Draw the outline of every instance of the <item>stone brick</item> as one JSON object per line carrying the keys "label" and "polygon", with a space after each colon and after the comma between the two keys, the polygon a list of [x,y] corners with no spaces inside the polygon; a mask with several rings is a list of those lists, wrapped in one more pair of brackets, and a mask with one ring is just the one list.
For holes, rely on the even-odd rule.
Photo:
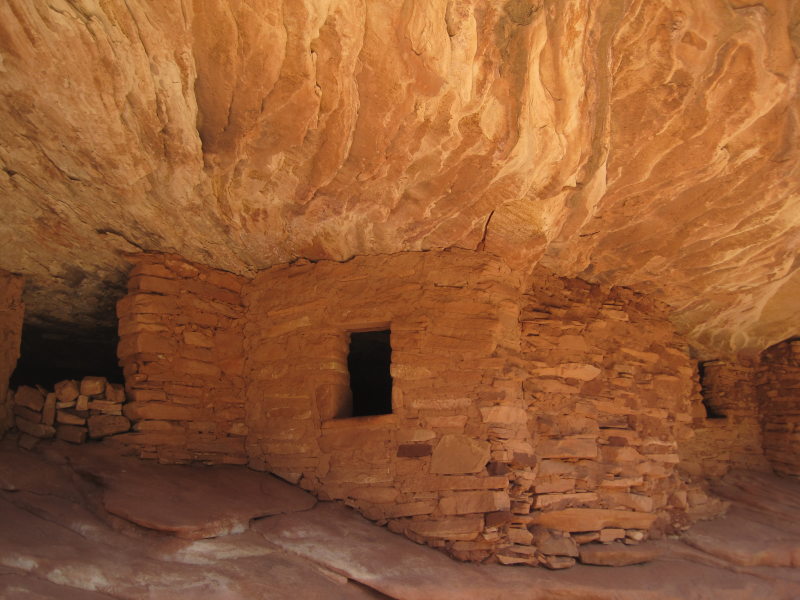
{"label": "stone brick", "polygon": [[130,335],[123,336],[118,346],[118,356],[123,359],[136,354],[170,354],[176,351],[177,344],[165,334],[157,332],[141,332]]}
{"label": "stone brick", "polygon": [[67,380],[56,383],[54,389],[56,396],[58,402],[70,402],[76,400],[80,393],[78,381],[73,380]]}
{"label": "stone brick", "polygon": [[462,435],[449,434],[443,436],[433,451],[431,463],[430,472],[436,474],[456,474],[477,473],[484,469],[489,459],[490,445],[486,442]]}
{"label": "stone brick", "polygon": [[570,536],[560,531],[554,531],[538,525],[530,526],[530,531],[533,543],[542,554],[577,557],[579,553],[577,544]]}
{"label": "stone brick", "polygon": [[432,447],[428,444],[403,444],[398,446],[397,453],[397,457],[404,457],[415,458],[429,456],[432,454]]}
{"label": "stone brick", "polygon": [[595,439],[581,438],[564,438],[562,439],[556,439],[544,440],[538,445],[537,450],[538,455],[543,458],[584,458],[593,459],[598,457],[598,447]]}
{"label": "stone brick", "polygon": [[391,505],[381,508],[386,518],[396,518],[431,514],[436,509],[437,505],[436,500],[424,500],[415,502],[396,504]]}
{"label": "stone brick", "polygon": [[106,377],[96,377],[90,376],[83,378],[80,384],[80,394],[87,396],[99,396],[104,395],[107,382]]}
{"label": "stone brick", "polygon": [[193,407],[177,406],[168,403],[150,402],[131,402],[123,406],[123,414],[132,421],[136,421],[144,419],[149,420],[160,420],[191,421],[201,416],[204,412]]}
{"label": "stone brick", "polygon": [[21,418],[16,418],[15,423],[16,427],[22,432],[31,436],[38,438],[52,438],[55,434],[55,429],[51,426],[40,423],[33,423]]}
{"label": "stone brick", "polygon": [[131,425],[130,421],[125,416],[105,415],[96,415],[88,417],[88,429],[90,438],[100,438],[128,431]]}
{"label": "stone brick", "polygon": [[29,409],[33,411],[41,411],[44,405],[45,399],[45,394],[39,389],[29,386],[20,386],[16,391],[14,397],[14,402],[15,404]]}
{"label": "stone brick", "polygon": [[42,413],[31,409],[21,405],[15,405],[13,408],[13,412],[16,417],[27,421],[31,423],[42,423]]}
{"label": "stone brick", "polygon": [[442,538],[450,540],[463,540],[467,541],[476,539],[483,529],[483,516],[470,516],[468,517],[450,517],[434,520],[412,520],[406,526],[407,529],[419,535],[434,538]]}
{"label": "stone brick", "polygon": [[491,407],[483,407],[480,409],[483,421],[487,423],[514,424],[527,424],[528,418],[527,412],[521,408],[509,406],[493,406]]}
{"label": "stone brick", "polygon": [[509,510],[510,506],[510,500],[507,493],[495,491],[475,491],[473,492],[457,492],[452,495],[441,498],[439,502],[439,510],[446,515],[455,515]]}
{"label": "stone brick", "polygon": [[630,511],[584,508],[569,508],[560,511],[542,512],[532,515],[531,522],[552,529],[573,532],[594,531],[606,528],[641,529],[649,529],[655,520],[657,515]]}
{"label": "stone brick", "polygon": [[608,528],[600,530],[598,539],[602,543],[609,543],[614,541],[623,539],[626,537],[626,533],[624,529],[616,528]]}
{"label": "stone brick", "polygon": [[88,403],[88,409],[93,413],[98,413],[110,415],[122,415],[122,404],[113,401],[103,400],[94,400],[89,402]]}
{"label": "stone brick", "polygon": [[85,425],[87,414],[85,411],[78,411],[74,409],[65,409],[56,411],[56,423],[67,425]]}
{"label": "stone brick", "polygon": [[48,393],[42,411],[42,423],[46,425],[53,425],[55,421],[57,399],[55,393]]}

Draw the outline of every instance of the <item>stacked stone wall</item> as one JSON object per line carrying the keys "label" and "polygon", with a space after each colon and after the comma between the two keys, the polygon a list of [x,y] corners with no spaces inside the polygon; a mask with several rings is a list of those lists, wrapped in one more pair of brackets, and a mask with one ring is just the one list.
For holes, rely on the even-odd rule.
{"label": "stacked stone wall", "polygon": [[[376,521],[388,522],[389,528],[464,559],[484,559],[506,542],[501,530],[512,506],[508,474],[513,467],[534,463],[523,403],[518,361],[519,333],[518,310],[519,284],[507,266],[492,256],[466,251],[446,251],[357,258],[346,263],[319,262],[277,267],[259,274],[245,293],[247,310],[248,448],[251,467],[270,470],[328,499],[343,500]],[[393,414],[345,419],[348,400],[348,341],[351,330],[391,329],[393,393]]]}
{"label": "stacked stone wall", "polygon": [[762,422],[764,450],[766,456],[775,471],[781,475],[800,476],[800,339],[785,341],[762,352],[757,378],[758,398]]}
{"label": "stacked stone wall", "polygon": [[719,509],[701,490],[688,489],[677,469],[680,445],[691,436],[691,416],[700,403],[686,342],[677,334],[667,318],[667,307],[624,288],[606,288],[574,279],[559,278],[541,269],[535,271],[533,288],[525,296],[521,313],[523,358],[527,373],[524,388],[531,428],[535,432],[538,469],[528,494],[531,513],[528,518],[515,519],[515,528],[527,523],[572,533],[575,542],[608,541],[616,537],[634,543],[644,535],[657,536],[684,526],[689,505],[709,504],[708,509]]}
{"label": "stacked stone wall", "polygon": [[731,469],[744,469],[762,471],[772,470],[763,452],[762,435],[755,385],[756,366],[754,362],[745,360],[733,361],[718,360],[702,363],[702,392],[705,409],[694,416],[693,423],[694,437],[681,446],[681,467],[694,476],[712,479],[720,479]]}
{"label": "stacked stone wall", "polygon": [[22,325],[24,313],[24,308],[22,300],[23,284],[23,278],[0,269],[0,438],[13,424],[13,415],[9,389],[9,380],[15,368],[19,357]]}
{"label": "stacked stone wall", "polygon": [[143,254],[137,256],[129,276],[128,293],[117,305],[120,339],[118,354],[125,375],[126,391],[130,400],[125,406],[125,415],[134,422],[134,431],[116,437],[135,448],[140,456],[167,462],[202,461],[210,463],[247,463],[244,441],[247,430],[245,424],[243,364],[243,308],[241,294],[244,279],[231,274],[191,263],[175,256]]}
{"label": "stacked stone wall", "polygon": [[[358,257],[345,263],[300,261],[272,268],[247,281],[167,256],[140,256],[131,274],[130,294],[120,302],[120,355],[131,400],[124,413],[134,421],[135,432],[121,435],[144,456],[166,461],[247,462],[253,469],[268,470],[327,499],[342,500],[392,530],[466,560],[495,560],[559,568],[573,565],[582,544],[623,540],[629,545],[684,527],[692,516],[715,514],[722,507],[678,471],[682,447],[691,437],[692,418],[703,414],[696,372],[685,343],[668,321],[666,307],[623,288],[607,288],[537,270],[525,292],[518,275],[496,256],[462,250]],[[392,414],[352,418],[347,359],[351,332],[391,329]]]}

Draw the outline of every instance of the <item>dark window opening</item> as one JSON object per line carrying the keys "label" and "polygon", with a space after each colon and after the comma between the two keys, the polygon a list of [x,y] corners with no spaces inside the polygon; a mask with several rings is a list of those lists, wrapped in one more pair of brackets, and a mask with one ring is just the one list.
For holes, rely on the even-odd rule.
{"label": "dark window opening", "polygon": [[350,336],[348,367],[352,397],[352,416],[356,417],[360,416],[392,414],[392,380],[390,372],[391,358],[390,329],[378,331],[352,332]]}
{"label": "dark window opening", "polygon": [[706,419],[723,419],[727,417],[719,409],[714,407],[714,395],[712,387],[709,385],[704,362],[699,362],[698,367],[699,379],[701,387],[701,399],[706,411]]}

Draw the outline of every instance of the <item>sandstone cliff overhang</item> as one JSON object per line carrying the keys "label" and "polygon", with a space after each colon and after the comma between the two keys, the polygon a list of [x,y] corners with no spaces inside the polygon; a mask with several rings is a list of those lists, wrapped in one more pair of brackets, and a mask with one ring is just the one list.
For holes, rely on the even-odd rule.
{"label": "sandstone cliff overhang", "polygon": [[9,0],[0,6],[0,267],[26,276],[27,324],[74,334],[114,327],[113,302],[122,294],[127,252],[164,251],[242,275],[299,258],[345,260],[354,256],[456,247],[486,250],[526,269],[540,262],[561,275],[624,286],[653,295],[673,307],[672,319],[702,357],[758,350],[796,333],[800,284],[800,182],[798,178],[798,8],[781,0],[758,3],[681,0],[669,5],[653,0],[600,3],[531,0],[376,3],[285,1],[150,3],[49,3]]}

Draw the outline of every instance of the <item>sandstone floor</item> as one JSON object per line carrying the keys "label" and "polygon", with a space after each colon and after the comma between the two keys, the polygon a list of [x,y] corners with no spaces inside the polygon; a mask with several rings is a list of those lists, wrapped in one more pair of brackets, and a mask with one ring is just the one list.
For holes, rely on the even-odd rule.
{"label": "sandstone floor", "polygon": [[715,490],[733,503],[726,517],[696,525],[683,539],[649,544],[660,556],[649,564],[616,568],[581,566],[565,571],[459,563],[430,548],[420,546],[374,525],[344,506],[316,501],[304,492],[270,476],[239,467],[164,466],[117,456],[112,445],[94,444],[79,447],[47,442],[30,452],[16,448],[13,438],[4,440],[0,448],[0,598],[27,600],[54,599],[283,599],[389,598],[406,599],[500,598],[561,599],[791,599],[800,595],[800,482],[754,473],[732,473]]}

